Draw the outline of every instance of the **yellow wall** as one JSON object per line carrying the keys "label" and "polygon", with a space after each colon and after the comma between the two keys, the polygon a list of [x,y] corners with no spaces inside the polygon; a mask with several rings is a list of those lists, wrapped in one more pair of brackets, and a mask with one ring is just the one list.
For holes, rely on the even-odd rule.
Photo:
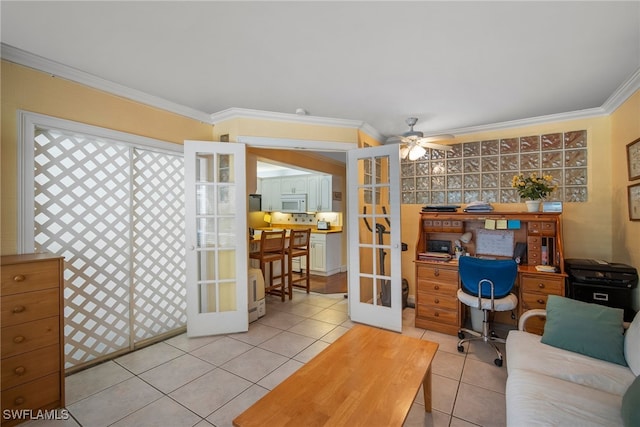
{"label": "yellow wall", "polygon": [[17,250],[17,111],[22,110],[38,113],[170,142],[182,144],[185,139],[212,140],[212,125],[204,123],[107,93],[2,60],[1,71],[1,154],[1,184],[2,200],[0,225],[1,223],[1,254],[14,254]]}
{"label": "yellow wall", "polygon": [[[640,221],[630,221],[628,214],[627,187],[640,181],[636,180],[632,182],[628,180],[626,145],[640,137],[640,89],[611,115],[611,133],[612,149],[614,161],[612,171],[612,181],[611,204],[613,221],[612,222],[612,259],[617,262],[625,263],[640,270],[640,247],[639,243],[640,231]],[[640,310],[640,291],[636,288],[634,292],[634,309]]]}

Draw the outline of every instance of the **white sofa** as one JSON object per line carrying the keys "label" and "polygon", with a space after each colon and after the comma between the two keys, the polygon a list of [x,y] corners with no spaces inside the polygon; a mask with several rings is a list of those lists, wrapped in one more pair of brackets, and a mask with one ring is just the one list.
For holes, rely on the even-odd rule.
{"label": "white sofa", "polygon": [[519,323],[519,330],[510,331],[506,343],[508,377],[506,389],[507,426],[518,427],[538,425],[553,426],[623,426],[621,410],[623,396],[640,371],[640,314],[638,314],[625,334],[624,355],[629,367],[597,359],[541,343],[541,336],[526,332],[524,327],[528,318],[532,316],[546,316],[545,310],[530,310],[523,315]]}

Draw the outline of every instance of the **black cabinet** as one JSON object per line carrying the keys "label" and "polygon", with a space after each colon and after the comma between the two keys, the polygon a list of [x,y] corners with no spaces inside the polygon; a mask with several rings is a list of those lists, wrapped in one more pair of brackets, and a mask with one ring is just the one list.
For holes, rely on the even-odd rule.
{"label": "black cabinet", "polygon": [[590,303],[594,303],[624,310],[624,320],[630,322],[635,315],[632,305],[632,292],[638,282],[638,275],[636,269],[627,265],[587,259],[566,259],[565,264],[565,270],[568,274],[566,294],[570,298]]}

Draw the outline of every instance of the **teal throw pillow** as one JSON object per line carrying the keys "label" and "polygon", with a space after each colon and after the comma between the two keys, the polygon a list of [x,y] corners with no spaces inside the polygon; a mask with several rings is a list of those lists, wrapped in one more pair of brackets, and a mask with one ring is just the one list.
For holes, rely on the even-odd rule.
{"label": "teal throw pillow", "polygon": [[623,310],[575,300],[553,295],[549,295],[547,302],[547,317],[541,342],[556,347],[625,366],[627,365],[624,355]]}
{"label": "teal throw pillow", "polygon": [[634,381],[625,393],[623,397],[621,412],[624,426],[629,427],[636,426],[640,426],[640,375]]}

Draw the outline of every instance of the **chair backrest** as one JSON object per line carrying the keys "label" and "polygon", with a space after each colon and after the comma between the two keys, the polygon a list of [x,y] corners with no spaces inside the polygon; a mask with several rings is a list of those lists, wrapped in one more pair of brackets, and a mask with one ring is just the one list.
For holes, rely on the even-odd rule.
{"label": "chair backrest", "polygon": [[311,229],[294,230],[292,229],[289,236],[289,250],[296,249],[309,249],[309,244]]}
{"label": "chair backrest", "polygon": [[509,259],[499,260],[491,260],[465,256],[459,258],[459,272],[462,285],[463,291],[471,295],[478,296],[478,286],[481,281],[485,280],[481,286],[481,294],[482,298],[491,298],[490,284],[485,281],[488,280],[494,284],[494,298],[502,298],[508,295],[514,286],[517,275],[517,265],[515,261]]}
{"label": "chair backrest", "polygon": [[261,234],[260,253],[282,253],[284,250],[285,237],[285,233],[284,229],[279,231],[263,231]]}

